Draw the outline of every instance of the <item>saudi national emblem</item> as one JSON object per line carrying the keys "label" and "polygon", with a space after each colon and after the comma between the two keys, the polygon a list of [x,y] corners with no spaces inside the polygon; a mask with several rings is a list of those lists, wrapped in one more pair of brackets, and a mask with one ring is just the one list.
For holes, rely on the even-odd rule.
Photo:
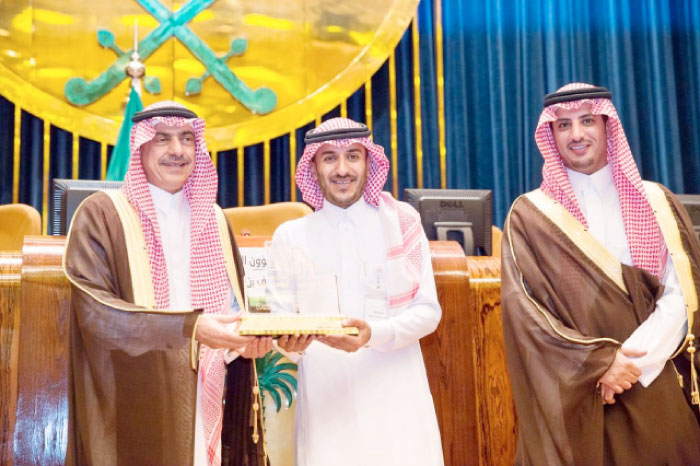
{"label": "saudi national emblem", "polygon": [[[141,96],[144,107],[159,100],[181,101],[207,121],[207,144],[214,152],[251,145],[285,135],[327,113],[363,86],[389,57],[414,16],[419,0],[291,0],[283,1],[237,0],[92,0],[88,9],[83,0],[63,0],[59,2],[28,2],[24,0],[0,0],[0,93],[11,101],[21,101],[23,109],[60,128],[101,143],[114,144],[125,113],[125,102],[135,78],[144,91]],[[143,69],[129,73],[129,64],[142,63]],[[134,32],[138,23],[138,40],[134,41]]]}
{"label": "saudi national emblem", "polygon": [[[159,26],[151,32],[134,47],[139,51],[141,60],[145,60],[166,41],[174,36],[205,66],[206,72],[197,78],[191,76],[185,87],[185,95],[199,94],[202,89],[202,83],[207,77],[211,76],[228,91],[231,95],[252,112],[256,114],[266,114],[273,110],[276,104],[276,95],[272,90],[263,87],[253,91],[232,72],[226,63],[230,57],[243,55],[248,44],[244,38],[234,38],[231,42],[229,52],[219,58],[210,47],[189,28],[188,23],[197,15],[213,4],[216,0],[190,0],[176,12],[169,11],[159,0],[135,0],[159,22]],[[88,82],[79,77],[70,79],[65,86],[65,97],[73,104],[83,106],[91,103],[100,98],[127,77],[125,72],[131,53],[123,51],[116,46],[114,35],[106,29],[98,29],[97,40],[102,47],[113,50],[117,55],[116,61],[106,70],[96,78]],[[152,94],[159,94],[161,90],[160,82],[157,77],[146,76],[145,81],[145,89]]]}

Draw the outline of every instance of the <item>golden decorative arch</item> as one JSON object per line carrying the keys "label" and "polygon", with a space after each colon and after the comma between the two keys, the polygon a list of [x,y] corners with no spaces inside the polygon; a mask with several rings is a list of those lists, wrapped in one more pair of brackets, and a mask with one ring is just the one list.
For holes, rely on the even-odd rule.
{"label": "golden decorative arch", "polygon": [[[213,151],[246,146],[286,134],[333,109],[367,81],[391,54],[415,14],[418,0],[296,0],[285,2],[260,2],[256,0],[157,0],[164,10],[175,14],[195,2],[207,6],[186,24],[191,33],[219,57],[224,57],[234,39],[246,39],[244,53],[226,59],[226,64],[236,77],[251,89],[270,88],[276,95],[276,108],[264,115],[256,115],[243,105],[212,76],[206,77],[210,69],[180,39],[173,37],[166,40],[144,60],[148,76],[157,77],[162,89],[159,95],[143,94],[144,106],[164,98],[180,101],[197,111],[208,123],[207,139]],[[146,0],[109,1],[94,0],[88,9],[81,0],[9,0],[0,4],[0,94],[47,122],[84,137],[112,144],[116,141],[129,84],[126,78],[100,98],[81,107],[69,103],[65,95],[65,83],[76,76],[91,81],[115,63],[116,55],[98,42],[98,31],[109,31],[116,49],[126,52],[132,48],[134,24],[138,21],[141,41],[162,23],[141,4]],[[189,80],[201,77],[201,92],[188,96],[185,91]]]}

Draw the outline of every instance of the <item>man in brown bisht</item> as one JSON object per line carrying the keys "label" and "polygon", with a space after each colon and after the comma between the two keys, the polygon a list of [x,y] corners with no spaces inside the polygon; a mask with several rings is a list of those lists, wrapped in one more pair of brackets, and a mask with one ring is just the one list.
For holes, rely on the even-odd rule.
{"label": "man in brown bisht", "polygon": [[243,271],[236,244],[221,209],[215,204],[218,180],[204,141],[204,122],[195,113],[174,102],[160,102],[133,116],[130,166],[121,190],[102,191],[88,198],[77,210],[68,235],[64,269],[72,285],[71,351],[73,376],[68,464],[111,465],[265,465],[255,371],[251,359],[270,350],[270,338],[241,337],[236,331],[237,311],[243,307]]}
{"label": "man in brown bisht", "polygon": [[503,322],[507,359],[519,421],[517,465],[687,465],[700,464],[700,428],[697,421],[698,397],[696,348],[698,292],[700,285],[700,247],[687,214],[677,199],[663,186],[641,180],[608,90],[585,84],[571,84],[548,96],[534,137],[544,158],[542,187],[515,200],[504,226],[502,281]]}

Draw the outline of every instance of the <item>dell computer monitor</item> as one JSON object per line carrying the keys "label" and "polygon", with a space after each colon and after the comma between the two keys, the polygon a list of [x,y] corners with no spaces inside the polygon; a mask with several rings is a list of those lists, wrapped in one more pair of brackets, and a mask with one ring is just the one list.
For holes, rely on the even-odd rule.
{"label": "dell computer monitor", "polygon": [[424,230],[429,240],[454,240],[460,243],[466,255],[491,255],[492,201],[492,192],[488,190],[434,189],[405,189],[405,200],[419,211]]}
{"label": "dell computer monitor", "polygon": [[690,216],[694,229],[696,235],[700,240],[700,194],[681,194],[676,196],[681,202]]}
{"label": "dell computer monitor", "polygon": [[77,179],[53,179],[53,202],[51,216],[52,235],[66,235],[72,218],[79,204],[86,198],[97,191],[105,189],[116,189],[121,187],[123,181],[82,180]]}

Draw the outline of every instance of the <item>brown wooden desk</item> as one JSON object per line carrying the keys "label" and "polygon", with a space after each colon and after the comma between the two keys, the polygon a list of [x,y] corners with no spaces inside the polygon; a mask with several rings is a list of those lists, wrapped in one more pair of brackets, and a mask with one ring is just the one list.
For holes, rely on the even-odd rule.
{"label": "brown wooden desk", "polygon": [[[455,242],[431,242],[431,251],[438,294],[443,310],[443,318],[436,332],[421,341],[430,384],[440,425],[446,464],[456,466],[479,465],[507,465],[513,463],[516,438],[514,408],[504,360],[500,310],[500,261],[496,258],[466,258]],[[1,428],[0,461],[3,465],[18,464],[52,465],[64,463],[68,439],[69,354],[68,349],[70,288],[61,268],[65,239],[60,237],[26,237],[22,253],[0,253],[0,404]],[[253,246],[260,241],[252,238],[240,238],[240,246]]]}
{"label": "brown wooden desk", "polygon": [[500,285],[500,257],[465,257],[457,242],[431,242],[430,246],[438,297],[443,310],[443,316],[436,332],[422,339],[421,344],[441,431],[445,464],[454,466],[489,465],[513,465],[517,437],[514,405],[510,384],[506,369],[501,322]]}
{"label": "brown wooden desk", "polygon": [[19,342],[19,326],[20,292],[22,256],[21,251],[10,253],[0,254],[0,464],[12,464],[13,448],[13,436],[17,391],[17,346]]}

